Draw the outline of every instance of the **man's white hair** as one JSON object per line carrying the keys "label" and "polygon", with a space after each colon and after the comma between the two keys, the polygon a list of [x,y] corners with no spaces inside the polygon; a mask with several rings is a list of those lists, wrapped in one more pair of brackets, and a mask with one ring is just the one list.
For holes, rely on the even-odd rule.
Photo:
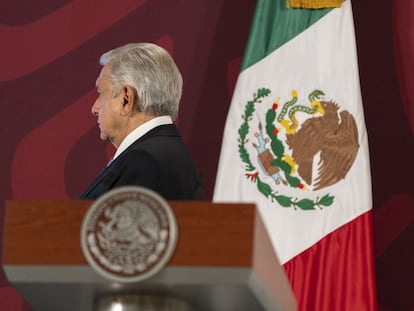
{"label": "man's white hair", "polygon": [[117,96],[124,86],[130,86],[134,91],[137,99],[135,103],[137,108],[142,112],[148,115],[156,116],[169,115],[174,119],[178,116],[179,104],[181,98],[183,81],[181,74],[170,54],[164,49],[157,45],[150,43],[130,43],[105,53],[100,57],[100,65],[110,64],[111,68],[110,73],[110,78],[115,90],[114,96]]}

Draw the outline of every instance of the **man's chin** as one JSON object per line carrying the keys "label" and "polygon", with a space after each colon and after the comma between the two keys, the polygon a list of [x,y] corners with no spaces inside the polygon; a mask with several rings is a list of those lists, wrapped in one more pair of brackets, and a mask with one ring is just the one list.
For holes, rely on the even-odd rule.
{"label": "man's chin", "polygon": [[106,135],[102,133],[100,133],[100,139],[103,141],[109,141],[109,139],[108,135]]}

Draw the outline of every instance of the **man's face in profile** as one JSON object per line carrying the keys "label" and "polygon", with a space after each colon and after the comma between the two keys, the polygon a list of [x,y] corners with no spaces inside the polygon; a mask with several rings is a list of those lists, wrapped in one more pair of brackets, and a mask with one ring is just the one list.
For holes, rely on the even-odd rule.
{"label": "man's face in profile", "polygon": [[110,73],[111,65],[107,64],[102,69],[96,82],[96,86],[98,94],[98,97],[93,105],[91,110],[92,114],[98,117],[97,123],[100,129],[100,138],[103,140],[108,140],[118,147],[123,137],[121,136],[122,122],[121,116],[123,95],[121,91],[114,98],[114,87],[110,79]]}

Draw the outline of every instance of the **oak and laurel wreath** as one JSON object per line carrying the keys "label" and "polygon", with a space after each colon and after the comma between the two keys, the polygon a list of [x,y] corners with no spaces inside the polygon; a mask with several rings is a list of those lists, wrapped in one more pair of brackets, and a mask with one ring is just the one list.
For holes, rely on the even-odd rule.
{"label": "oak and laurel wreath", "polygon": [[[258,174],[246,174],[246,177],[250,179],[257,184],[258,190],[267,198],[278,201],[276,202],[283,207],[290,207],[299,208],[303,210],[315,210],[317,206],[320,208],[332,205],[334,197],[327,194],[320,198],[313,200],[305,198],[303,199],[294,198],[283,195],[276,195],[268,184],[262,181]],[[249,123],[255,110],[255,103],[261,103],[262,98],[266,97],[271,93],[270,89],[264,88],[260,88],[253,95],[253,99],[246,104],[244,114],[242,118],[244,121],[241,125],[238,131],[239,134],[238,141],[239,154],[241,159],[245,164],[245,168],[247,172],[251,172],[256,171],[256,167],[250,162],[250,156],[245,147],[245,145],[248,141],[247,137],[249,130]],[[276,117],[276,113],[274,109],[269,109],[266,114],[266,132],[271,139],[271,147],[273,152],[277,157],[272,163],[272,165],[278,165],[286,174],[290,168],[290,167],[287,163],[281,160],[284,152],[284,147],[274,131],[275,127],[273,123]],[[292,177],[289,173],[286,176],[287,181],[291,186],[296,187],[300,181],[297,177]]]}

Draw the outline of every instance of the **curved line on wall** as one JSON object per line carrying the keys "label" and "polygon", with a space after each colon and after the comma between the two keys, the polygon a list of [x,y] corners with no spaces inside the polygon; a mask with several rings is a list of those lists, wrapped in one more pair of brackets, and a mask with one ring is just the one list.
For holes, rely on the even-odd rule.
{"label": "curved line on wall", "polygon": [[132,11],[147,1],[145,0],[124,0],[115,2],[111,0],[102,0],[98,2],[90,0],[76,0],[56,11],[34,22],[23,26],[12,26],[0,25],[0,36],[6,47],[1,50],[0,65],[0,81],[6,81],[16,79],[32,72],[38,69],[74,49],[94,36],[109,27]]}
{"label": "curved line on wall", "polygon": [[379,257],[389,248],[390,248],[404,230],[414,223],[414,197],[407,193],[399,193],[392,196],[379,208],[375,210],[374,217],[375,256]]}
{"label": "curved line on wall", "polygon": [[[65,187],[64,164],[69,151],[82,135],[96,125],[96,118],[90,113],[91,105],[95,100],[96,96],[96,90],[92,89],[78,100],[29,133],[19,144],[16,149],[13,159],[11,170],[11,179],[12,197],[20,199],[65,199],[68,195]],[[48,172],[44,172],[47,168]]]}

